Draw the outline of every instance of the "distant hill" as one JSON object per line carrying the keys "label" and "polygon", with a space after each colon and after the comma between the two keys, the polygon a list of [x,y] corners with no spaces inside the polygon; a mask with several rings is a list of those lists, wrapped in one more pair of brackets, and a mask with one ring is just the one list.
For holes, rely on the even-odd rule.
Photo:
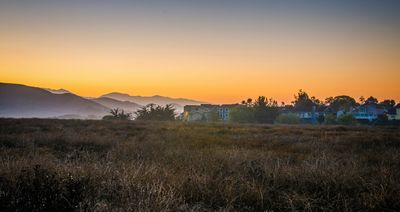
{"label": "distant hill", "polygon": [[92,99],[90,100],[109,108],[118,108],[122,109],[127,112],[134,112],[141,107],[143,106],[136,103],[128,101],[121,101],[114,99],[106,97],[101,97],[99,98]]}
{"label": "distant hill", "polygon": [[100,97],[106,97],[122,101],[127,101],[134,102],[141,105],[146,105],[151,103],[159,105],[173,104],[174,106],[177,110],[179,112],[183,111],[183,106],[188,105],[197,105],[205,103],[203,102],[202,102],[194,100],[182,98],[173,98],[156,95],[154,96],[132,96],[128,94],[127,94],[115,92],[107,94],[106,94]]}
{"label": "distant hill", "polygon": [[23,118],[36,117],[41,118],[64,117],[72,116],[75,117],[88,117],[92,118],[97,117],[99,118],[108,113],[109,108],[95,102],[67,92],[65,93],[56,94],[41,88],[32,87],[16,84],[0,83],[0,117],[8,117]]}

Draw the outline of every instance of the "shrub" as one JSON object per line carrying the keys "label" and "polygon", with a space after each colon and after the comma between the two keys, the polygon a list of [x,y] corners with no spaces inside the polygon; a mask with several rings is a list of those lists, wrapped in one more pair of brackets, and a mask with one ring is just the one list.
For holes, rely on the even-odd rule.
{"label": "shrub", "polygon": [[337,124],[336,116],[332,114],[329,114],[325,116],[324,121],[323,123],[327,125],[333,125]]}
{"label": "shrub", "polygon": [[208,112],[206,115],[207,118],[205,119],[208,120],[211,122],[216,122],[220,120],[220,119],[219,115],[217,111],[210,111],[212,112]]}
{"label": "shrub", "polygon": [[289,114],[281,114],[277,117],[276,122],[276,123],[283,124],[300,124],[300,119],[296,114],[292,113],[287,113]]}
{"label": "shrub", "polygon": [[107,116],[103,116],[102,120],[118,120],[112,115],[105,115]]}
{"label": "shrub", "polygon": [[325,119],[325,115],[319,115],[317,118],[317,122],[320,124],[324,123]]}
{"label": "shrub", "polygon": [[0,119],[0,211],[289,211],[400,211],[400,173],[398,155],[400,147],[399,127],[393,127],[301,126],[268,125],[248,124],[219,124],[164,122],[114,122],[100,121],[25,119]]}
{"label": "shrub", "polygon": [[153,121],[171,121],[175,120],[175,108],[170,104],[165,105],[167,106],[163,106],[152,104],[148,104],[148,105],[141,108],[135,113],[136,115],[136,120]]}
{"label": "shrub", "polygon": [[255,112],[254,108],[242,106],[231,109],[229,116],[230,121],[235,122],[244,123],[248,123],[255,122]]}
{"label": "shrub", "polygon": [[125,111],[118,108],[114,109],[111,109],[110,112],[111,115],[107,115],[102,118],[102,120],[130,120],[132,118],[132,114],[130,113],[126,113]]}
{"label": "shrub", "polygon": [[352,114],[344,114],[346,115],[339,116],[337,120],[337,123],[341,125],[355,125],[357,123],[355,118],[354,118]]}
{"label": "shrub", "polygon": [[78,209],[80,203],[83,199],[84,190],[87,185],[87,181],[82,178],[76,178],[69,174],[66,176],[62,177],[51,171],[43,168],[37,165],[36,167],[21,170],[19,174],[12,179],[6,178],[0,178],[0,199],[1,207],[6,211],[69,211]]}
{"label": "shrub", "polygon": [[279,110],[278,105],[276,101],[272,99],[268,99],[264,96],[260,96],[255,102],[253,106],[255,110],[255,118],[258,123],[273,123],[278,115],[279,115]]}

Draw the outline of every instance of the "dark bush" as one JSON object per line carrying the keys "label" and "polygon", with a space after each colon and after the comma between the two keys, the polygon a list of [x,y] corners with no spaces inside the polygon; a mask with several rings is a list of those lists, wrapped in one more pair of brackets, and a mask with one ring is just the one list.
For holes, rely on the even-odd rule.
{"label": "dark bush", "polygon": [[84,191],[88,181],[83,178],[76,178],[69,174],[65,176],[60,176],[56,173],[36,165],[34,168],[29,168],[21,171],[18,175],[11,179],[6,177],[0,178],[0,204],[3,211],[69,211],[78,209],[80,203],[83,199]]}

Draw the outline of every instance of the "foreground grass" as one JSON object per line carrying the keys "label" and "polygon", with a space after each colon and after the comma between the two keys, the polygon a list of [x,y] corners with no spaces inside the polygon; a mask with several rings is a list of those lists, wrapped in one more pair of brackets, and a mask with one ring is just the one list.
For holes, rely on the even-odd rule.
{"label": "foreground grass", "polygon": [[400,128],[291,126],[161,123],[85,121],[69,120],[40,120],[30,119],[22,120],[0,119],[0,211],[10,211],[55,210],[59,211],[82,210],[106,211],[110,210],[195,211],[214,210],[273,211],[302,210],[358,211],[391,211],[400,209]]}

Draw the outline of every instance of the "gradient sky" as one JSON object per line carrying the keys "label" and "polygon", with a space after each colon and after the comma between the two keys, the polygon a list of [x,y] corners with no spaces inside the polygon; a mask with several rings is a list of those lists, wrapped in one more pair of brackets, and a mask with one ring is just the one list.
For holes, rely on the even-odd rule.
{"label": "gradient sky", "polygon": [[0,5],[0,81],[50,88],[64,88],[82,96],[95,96],[114,91],[124,92],[133,95],[160,95],[191,98],[218,103],[237,102],[248,97],[263,95],[289,103],[298,89],[302,89],[319,98],[344,94],[356,97],[373,95],[380,99],[391,98],[400,102],[400,1],[378,0],[319,0],[274,1],[260,0],[185,0],[133,1],[71,0],[67,1],[1,0]]}

